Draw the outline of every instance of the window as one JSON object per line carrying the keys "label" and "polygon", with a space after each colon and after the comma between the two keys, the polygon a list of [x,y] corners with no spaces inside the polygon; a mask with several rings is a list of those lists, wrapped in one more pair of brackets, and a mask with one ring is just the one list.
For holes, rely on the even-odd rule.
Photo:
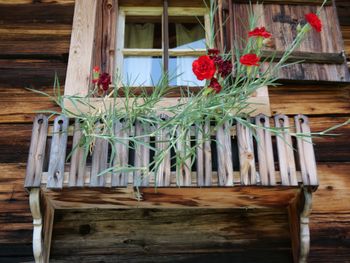
{"label": "window", "polygon": [[117,42],[116,66],[122,83],[131,86],[154,86],[160,79],[163,71],[168,72],[170,86],[203,86],[205,81],[198,81],[192,73],[192,62],[199,56],[205,54],[206,46],[206,30],[209,30],[208,19],[205,8],[192,8],[170,7],[164,6],[162,7],[120,7],[118,17],[118,26],[117,35],[120,36]]}

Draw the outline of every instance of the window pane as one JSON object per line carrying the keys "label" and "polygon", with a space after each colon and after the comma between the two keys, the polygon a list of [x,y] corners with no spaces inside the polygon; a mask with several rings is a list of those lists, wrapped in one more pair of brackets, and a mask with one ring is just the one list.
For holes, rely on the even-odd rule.
{"label": "window pane", "polygon": [[205,34],[203,16],[202,18],[196,17],[169,17],[169,47],[175,49],[200,49],[205,48]]}
{"label": "window pane", "polygon": [[131,56],[129,57],[124,57],[123,74],[123,84],[130,86],[153,86],[158,83],[161,77],[162,71],[162,57],[149,57]]}
{"label": "window pane", "polygon": [[134,48],[145,49],[160,48],[162,47],[161,24],[161,17],[156,17],[128,16],[126,17],[125,32],[125,37],[124,48]]}
{"label": "window pane", "polygon": [[173,86],[204,86],[205,82],[206,81],[199,81],[194,74],[192,70],[192,64],[195,59],[197,59],[197,57],[193,57],[185,56],[183,57],[171,57],[169,60],[169,67],[170,85]]}

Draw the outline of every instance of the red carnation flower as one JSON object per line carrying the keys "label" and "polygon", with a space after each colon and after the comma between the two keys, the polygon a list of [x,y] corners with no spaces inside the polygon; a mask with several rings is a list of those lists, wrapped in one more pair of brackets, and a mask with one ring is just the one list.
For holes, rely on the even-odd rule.
{"label": "red carnation flower", "polygon": [[317,15],[313,13],[310,13],[305,15],[305,18],[310,25],[318,32],[321,32],[322,30],[322,23],[318,16]]}
{"label": "red carnation flower", "polygon": [[246,66],[259,66],[258,61],[259,63],[260,59],[256,54],[245,54],[247,55],[243,55],[240,59],[240,63]]}
{"label": "red carnation flower", "polygon": [[230,60],[227,60],[222,62],[218,69],[218,73],[224,78],[228,76],[231,73],[232,69],[232,64]]}
{"label": "red carnation flower", "polygon": [[223,63],[224,61],[222,57],[220,56],[215,56],[211,57],[217,67],[220,67]]}
{"label": "red carnation flower", "polygon": [[192,69],[198,80],[202,80],[206,79],[208,80],[210,79],[214,76],[216,69],[214,61],[208,56],[206,55],[200,57],[192,63]]}
{"label": "red carnation flower", "polygon": [[111,77],[108,73],[105,73],[101,74],[98,81],[98,85],[101,85],[104,91],[107,91],[109,88],[110,83],[111,85]]}
{"label": "red carnation flower", "polygon": [[257,27],[248,33],[248,37],[256,37],[269,38],[273,35],[267,31],[266,31],[265,27]]}
{"label": "red carnation flower", "polygon": [[221,86],[216,78],[212,78],[209,85],[209,88],[212,88],[214,90],[216,94],[220,92],[222,90],[222,86]]}

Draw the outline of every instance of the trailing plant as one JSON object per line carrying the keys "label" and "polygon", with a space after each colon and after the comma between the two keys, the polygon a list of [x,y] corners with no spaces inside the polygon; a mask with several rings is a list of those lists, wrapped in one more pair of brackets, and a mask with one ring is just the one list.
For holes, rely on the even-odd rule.
{"label": "trailing plant", "polygon": [[[306,14],[304,25],[299,24],[297,29],[298,34],[277,62],[274,55],[265,59],[261,59],[262,49],[272,36],[265,28],[257,24],[257,15],[252,13],[252,7],[249,19],[249,32],[245,41],[245,47],[242,51],[235,42],[234,54],[213,47],[215,34],[211,34],[206,54],[193,62],[193,72],[199,80],[205,80],[205,86],[196,93],[187,88],[181,89],[181,97],[176,105],[167,105],[162,102],[166,96],[171,94],[173,90],[168,84],[172,79],[178,76],[163,72],[161,79],[155,84],[151,94],[140,86],[140,94],[135,93],[133,88],[133,81],[123,81],[120,75],[116,74],[112,85],[111,76],[107,73],[102,73],[98,67],[93,68],[92,88],[88,96],[61,96],[59,81],[55,80],[55,95],[51,97],[60,108],[62,112],[46,111],[52,114],[64,114],[77,119],[80,123],[83,136],[78,146],[85,148],[86,156],[92,151],[97,138],[102,138],[108,141],[111,149],[110,167],[99,175],[111,172],[128,172],[140,170],[143,176],[156,176],[157,172],[167,153],[173,148],[182,145],[182,151],[173,156],[176,167],[186,165],[185,161],[194,156],[197,147],[205,141],[211,139],[210,135],[200,130],[204,134],[203,141],[191,141],[191,135],[194,127],[201,129],[205,123],[211,122],[211,129],[215,130],[225,123],[238,123],[250,129],[254,132],[257,126],[249,121],[249,117],[254,111],[256,106],[248,100],[260,87],[278,85],[278,72],[283,68],[296,63],[287,63],[289,57],[295,49],[299,47],[308,32],[314,30],[321,32],[322,24],[319,18],[319,14]],[[116,153],[115,143],[124,144],[131,148],[142,145],[155,152],[154,160],[146,167],[121,167],[112,162]],[[130,130],[137,121],[145,127],[150,127],[141,135],[134,135],[127,138],[116,136],[114,130],[117,121],[123,123],[123,129]],[[217,8],[213,0],[209,7],[211,32],[214,32],[214,19]],[[156,140],[147,143],[144,138],[160,138],[161,131],[167,131],[168,138],[162,141]],[[96,94],[103,97],[100,106],[95,106],[91,101]],[[268,129],[279,137],[284,130],[276,128],[262,128]],[[167,147],[161,150],[152,146],[156,143],[166,143]],[[74,110],[70,110],[65,107],[65,100],[74,106]],[[310,136],[324,135],[334,129],[331,128],[322,133],[310,134]],[[293,133],[292,136],[309,136],[309,135]],[[142,181],[141,177],[136,181]],[[322,6],[328,1],[325,0]]]}

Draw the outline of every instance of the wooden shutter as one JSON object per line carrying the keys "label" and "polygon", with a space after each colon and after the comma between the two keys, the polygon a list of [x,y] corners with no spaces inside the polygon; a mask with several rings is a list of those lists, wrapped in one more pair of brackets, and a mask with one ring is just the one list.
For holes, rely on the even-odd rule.
{"label": "wooden shutter", "polygon": [[[338,19],[335,6],[329,3],[321,12],[320,16],[323,23],[323,29],[321,33],[312,30],[298,49],[294,52],[289,62],[304,60],[301,64],[295,65],[282,69],[279,73],[279,78],[283,80],[322,81],[348,82],[350,78],[344,53],[344,47]],[[264,56],[269,56],[272,52],[277,51],[276,60],[282,54],[288,44],[292,42],[297,33],[297,25],[305,23],[304,15],[311,12],[315,13],[323,1],[319,0],[307,1],[298,0],[288,1],[268,0],[262,5],[252,5],[254,11],[259,17],[258,26],[265,26],[273,35],[272,41],[265,49]],[[234,41],[238,42],[238,46],[242,48],[244,44],[240,39],[247,39],[248,27],[248,14],[250,7],[249,1],[241,0],[223,0],[223,16],[228,18],[223,30],[225,33],[224,45],[227,50],[230,49]]]}

